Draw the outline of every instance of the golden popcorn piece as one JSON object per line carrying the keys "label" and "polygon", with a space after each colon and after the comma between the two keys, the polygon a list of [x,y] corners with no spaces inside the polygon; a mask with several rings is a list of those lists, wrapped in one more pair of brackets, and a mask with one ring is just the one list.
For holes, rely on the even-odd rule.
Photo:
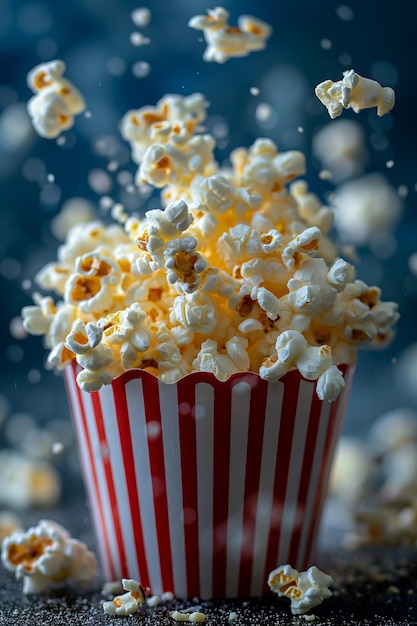
{"label": "golden popcorn piece", "polygon": [[324,81],[315,87],[315,94],[326,107],[331,118],[333,119],[341,115],[343,108],[352,108],[356,114],[365,109],[376,107],[378,116],[382,116],[389,112],[393,107],[395,103],[395,93],[393,89],[389,87],[383,87],[376,81],[361,76],[352,69],[343,72],[343,79],[336,82],[329,80]]}
{"label": "golden popcorn piece", "polygon": [[73,539],[65,529],[55,522],[48,520],[41,520],[38,525],[30,528],[26,532],[18,531],[5,538],[2,544],[1,558],[4,566],[11,571],[14,571],[17,579],[23,579],[23,594],[40,593],[47,589],[51,582],[61,582],[71,577],[78,586],[83,587],[89,586],[98,566],[94,555],[83,542]]}
{"label": "golden popcorn piece", "polygon": [[324,599],[331,597],[332,592],[327,588],[333,584],[333,579],[328,575],[323,573],[315,566],[310,567],[306,572],[300,572],[288,565],[283,565],[272,571],[268,577],[268,585],[277,595],[286,597],[291,600],[291,611],[293,615],[298,615],[306,613],[316,606],[322,603]]}
{"label": "golden popcorn piece", "polygon": [[110,615],[125,616],[135,613],[138,609],[145,601],[146,596],[143,588],[140,583],[133,579],[122,579],[122,583],[123,589],[125,589],[127,593],[117,596],[112,600],[103,602],[103,608],[104,612]]}
{"label": "golden popcorn piece", "polygon": [[84,99],[81,94],[72,83],[63,77],[66,67],[64,62],[60,60],[54,60],[37,66],[28,73],[27,80],[28,86],[36,93],[28,102],[27,107],[29,115],[36,131],[41,137],[54,138],[59,136],[61,132],[72,127],[74,122],[73,116],[84,111],[86,107]]}
{"label": "golden popcorn piece", "polygon": [[223,63],[231,57],[246,57],[250,52],[265,49],[266,41],[272,33],[272,28],[266,23],[254,17],[247,15],[240,16],[238,20],[238,26],[229,26],[228,21],[230,15],[223,7],[217,7],[212,10],[208,10],[208,15],[198,15],[191,18],[188,23],[189,27],[198,30],[202,30],[207,44],[203,57],[204,61],[214,61],[218,63]]}

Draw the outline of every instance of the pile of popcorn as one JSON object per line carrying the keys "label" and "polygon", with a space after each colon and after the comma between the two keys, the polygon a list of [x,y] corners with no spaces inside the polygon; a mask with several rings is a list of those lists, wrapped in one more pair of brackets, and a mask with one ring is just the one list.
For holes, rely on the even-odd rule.
{"label": "pile of popcorn", "polygon": [[91,582],[97,570],[97,563],[95,555],[90,551],[84,543],[71,537],[67,530],[57,523],[50,520],[41,520],[37,526],[32,527],[25,531],[18,530],[3,539],[1,547],[1,559],[4,566],[9,570],[14,572],[17,579],[23,579],[23,594],[40,593],[46,590],[51,582],[61,582],[70,577],[79,587],[87,587]]}
{"label": "pile of popcorn", "polygon": [[333,223],[333,211],[321,203],[302,180],[288,184],[305,173],[305,156],[299,151],[280,152],[271,139],[258,138],[251,147],[235,149],[230,156],[230,166],[220,166],[214,158],[215,138],[203,129],[208,104],[201,93],[186,96],[167,95],[156,104],[127,112],[121,123],[121,135],[130,143],[134,162],[138,165],[135,185],[161,189],[162,209],[148,210],[144,217],[113,211],[119,222],[107,225],[99,221],[73,225],[58,252],[58,261],[47,264],[35,277],[41,289],[55,292],[59,299],[34,293],[35,306],[23,307],[23,325],[30,334],[45,336],[48,367],[62,369],[75,360],[82,369],[76,378],[81,389],[93,392],[130,368],[143,368],[169,384],[194,371],[212,372],[222,382],[235,372],[252,371],[273,382],[297,367],[304,378],[316,381],[319,398],[334,401],[344,387],[344,379],[337,365],[353,363],[357,349],[364,345],[382,346],[392,338],[392,327],[398,319],[397,304],[380,300],[380,290],[356,279],[354,267],[340,257],[328,235]]}

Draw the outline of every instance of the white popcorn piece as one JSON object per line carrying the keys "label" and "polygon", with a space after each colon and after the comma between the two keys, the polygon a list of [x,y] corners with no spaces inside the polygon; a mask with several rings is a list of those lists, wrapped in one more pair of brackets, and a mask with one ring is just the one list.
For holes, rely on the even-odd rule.
{"label": "white popcorn piece", "polygon": [[365,144],[365,135],[362,127],[358,122],[348,119],[338,119],[327,124],[323,127],[314,135],[312,143],[313,153],[325,169],[331,172],[332,180],[335,184],[339,184],[352,177],[362,174],[368,156]]}
{"label": "white popcorn piece", "polygon": [[32,506],[53,506],[59,501],[61,494],[61,482],[59,474],[51,464],[44,460],[29,457],[13,450],[5,449],[0,451],[0,503],[4,506],[19,510],[25,510]]}
{"label": "white popcorn piece", "polygon": [[64,130],[71,128],[74,122],[73,117],[85,110],[85,102],[80,92],[67,80],[62,77],[65,70],[65,63],[59,59],[36,66],[28,74],[27,81],[30,88],[36,93],[27,104],[28,111],[35,129],[40,136],[48,138],[55,138]]}
{"label": "white popcorn piece", "polygon": [[293,615],[300,615],[306,613],[316,606],[322,603],[324,599],[328,599],[332,594],[328,587],[332,585],[333,581],[332,577],[320,571],[317,567],[313,566],[306,571],[300,573],[289,565],[283,565],[272,571],[268,577],[268,586],[279,596],[284,596],[290,598],[291,602],[291,611]]}
{"label": "white popcorn piece", "polygon": [[2,510],[0,513],[0,548],[4,539],[15,532],[21,532],[23,529],[23,525],[21,520],[19,516],[15,513],[11,511],[6,510]]}
{"label": "white popcorn piece", "polygon": [[130,615],[136,612],[140,606],[145,602],[145,593],[140,583],[133,579],[123,579],[122,582],[123,589],[125,589],[127,593],[117,596],[112,600],[103,602],[103,609],[106,614],[112,615],[123,616]]}
{"label": "white popcorn piece", "polygon": [[170,614],[172,619],[178,622],[185,622],[200,623],[205,622],[206,616],[204,613],[198,611],[184,612],[175,610]]}
{"label": "white popcorn piece", "polygon": [[389,112],[393,107],[395,103],[395,93],[393,89],[389,87],[383,87],[376,81],[361,76],[352,69],[343,72],[343,79],[336,82],[329,80],[324,81],[315,87],[315,94],[326,107],[332,120],[342,114],[343,108],[352,108],[356,114],[361,110],[370,108],[377,107],[377,115],[382,116]]}
{"label": "white popcorn piece", "polygon": [[195,249],[197,245],[197,241],[194,237],[188,236],[182,238],[174,239],[167,243],[164,250],[165,264],[167,271],[167,280],[169,284],[174,284],[179,294],[188,293],[192,293],[198,288],[201,279],[200,274],[207,268],[207,262]]}
{"label": "white popcorn piece", "polygon": [[[209,339],[202,343],[201,349],[197,357],[193,363],[193,368],[199,371],[210,372],[214,374],[218,380],[225,381],[234,373],[239,371],[229,354],[222,354],[218,352],[218,347],[217,342]],[[232,349],[232,346],[229,347],[229,353]]]}
{"label": "white popcorn piece", "polygon": [[344,241],[359,245],[370,245],[382,234],[389,233],[393,231],[402,214],[403,208],[403,203],[397,192],[388,182],[385,177],[378,173],[371,173],[360,178],[343,183],[336,189],[332,200],[335,216],[335,225]]}
{"label": "white popcorn piece", "polygon": [[266,41],[272,33],[272,28],[264,22],[249,15],[243,15],[239,17],[237,27],[228,25],[229,14],[223,7],[217,7],[212,10],[208,10],[208,15],[198,15],[191,18],[188,23],[191,28],[202,30],[207,44],[203,57],[204,61],[214,61],[218,63],[223,63],[231,57],[246,57],[250,52],[265,49]]}
{"label": "white popcorn piece", "polygon": [[320,229],[314,226],[304,230],[293,239],[288,244],[284,249],[282,254],[282,258],[285,264],[289,268],[294,267],[295,263],[294,256],[300,252],[308,253],[314,251],[318,248],[319,241],[322,236]]}
{"label": "white popcorn piece", "polygon": [[149,8],[145,7],[138,7],[131,12],[131,19],[134,24],[139,27],[145,27],[150,23],[151,19],[151,12]]}
{"label": "white popcorn piece", "polygon": [[51,582],[61,582],[71,577],[80,588],[89,586],[95,574],[97,567],[97,562],[94,555],[83,542],[72,538],[64,528],[55,522],[48,520],[41,520],[38,525],[30,528],[25,532],[17,532],[3,540],[1,556],[3,564],[9,571],[14,571],[17,579],[23,579],[23,594],[40,593],[47,589]]}

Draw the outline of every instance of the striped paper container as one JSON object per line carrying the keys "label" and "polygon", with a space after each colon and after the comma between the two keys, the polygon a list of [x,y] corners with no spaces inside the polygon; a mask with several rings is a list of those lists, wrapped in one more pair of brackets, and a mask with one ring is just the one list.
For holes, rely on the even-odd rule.
{"label": "striped paper container", "polygon": [[[135,578],[155,594],[171,591],[178,597],[228,597],[257,596],[268,592],[266,581],[269,572],[281,564],[289,563],[299,569],[311,565],[333,452],[340,432],[348,389],[333,403],[319,401],[315,391],[315,383],[302,378],[297,371],[290,372],[278,382],[268,383],[253,373],[239,373],[222,383],[209,373],[192,373],[174,384],[163,383],[151,374],[141,370],[130,370],[97,392],[88,393],[81,391],[75,381],[76,369],[70,366],[66,371],[66,379],[89,504],[104,576],[108,580]],[[349,386],[352,368],[342,368]]]}

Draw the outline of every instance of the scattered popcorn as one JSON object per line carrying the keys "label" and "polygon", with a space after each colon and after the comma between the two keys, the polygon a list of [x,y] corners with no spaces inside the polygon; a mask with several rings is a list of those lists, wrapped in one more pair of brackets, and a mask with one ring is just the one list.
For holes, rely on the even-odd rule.
{"label": "scattered popcorn", "polygon": [[342,436],[339,441],[336,450],[335,458],[332,467],[329,484],[329,488],[331,495],[348,502],[354,503],[362,500],[366,495],[375,478],[375,471],[374,462],[368,449],[365,443],[352,437]]}
{"label": "scattered popcorn", "polygon": [[139,583],[133,579],[123,579],[122,584],[123,588],[127,593],[117,596],[111,601],[107,601],[103,602],[103,608],[104,612],[110,615],[124,616],[132,614],[136,612],[141,604],[145,603],[145,592]]}
{"label": "scattered popcorn", "polygon": [[205,614],[200,612],[196,611],[189,613],[182,612],[176,611],[171,612],[171,618],[178,622],[187,622],[200,623],[205,622],[205,618],[206,618]]}
{"label": "scattered popcorn", "polygon": [[151,10],[145,7],[140,7],[135,9],[131,13],[131,19],[134,24],[139,27],[145,27],[150,23],[151,19]]}
{"label": "scattered popcorn", "polygon": [[389,87],[382,87],[378,82],[361,76],[352,69],[343,72],[343,79],[337,82],[329,80],[324,81],[315,87],[315,94],[326,107],[331,118],[333,119],[341,115],[343,108],[352,108],[356,114],[361,110],[374,107],[377,107],[377,115],[382,116],[389,112],[393,107],[395,103],[395,93],[393,89]]}
{"label": "scattered popcorn", "polygon": [[41,136],[47,138],[57,138],[61,132],[72,127],[74,123],[74,116],[84,111],[86,106],[83,98],[79,91],[67,80],[63,76],[66,68],[64,61],[55,60],[37,66],[29,72],[27,79],[28,85],[35,94],[27,103],[28,112],[36,132]]}
{"label": "scattered popcorn", "polygon": [[379,302],[380,291],[356,279],[354,267],[339,257],[337,249],[327,236],[333,226],[333,211],[321,203],[302,180],[292,181],[305,173],[305,156],[299,151],[280,152],[272,139],[258,138],[250,148],[237,148],[230,156],[231,167],[221,167],[214,158],[216,139],[203,130],[208,105],[201,93],[184,96],[168,94],[155,105],[127,112],[121,123],[122,136],[131,144],[132,156],[138,167],[135,181],[138,189],[160,188],[163,208],[148,210],[142,218],[126,214],[122,205],[113,204],[112,217],[121,223],[107,226],[97,221],[70,227],[65,243],[59,247],[57,262],[48,264],[35,276],[39,287],[59,295],[56,303],[48,296],[34,295],[34,305],[22,309],[23,326],[28,333],[44,335],[48,353],[47,366],[62,369],[75,360],[82,368],[77,377],[78,386],[87,391],[96,390],[130,368],[144,368],[166,382],[174,382],[193,371],[212,372],[221,381],[240,371],[258,372],[265,379],[275,381],[294,368],[307,379],[316,380],[319,399],[335,401],[345,384],[339,365],[353,363],[358,346],[368,344],[381,345],[389,340],[398,315],[395,304]]}
{"label": "scattered popcorn", "polygon": [[150,43],[150,39],[144,36],[142,33],[138,32],[132,32],[130,36],[130,40],[133,46],[140,46],[149,44]]}
{"label": "scattered popcorn", "polygon": [[14,512],[6,510],[0,510],[0,548],[4,539],[10,535],[16,532],[21,532],[23,528],[23,525],[21,520]]}
{"label": "scattered popcorn", "polygon": [[71,577],[79,587],[87,587],[94,576],[97,568],[96,558],[83,542],[72,538],[66,529],[55,522],[48,520],[41,520],[38,525],[30,528],[25,532],[16,532],[3,540],[1,556],[3,564],[9,571],[14,571],[17,579],[23,579],[23,594],[40,593],[46,590],[51,582],[61,582]]}
{"label": "scattered popcorn", "polygon": [[310,567],[306,572],[299,572],[288,564],[277,568],[270,573],[268,579],[268,584],[271,589],[280,596],[284,596],[290,598],[291,602],[291,611],[293,615],[298,615],[306,613],[316,606],[322,603],[324,599],[331,597],[332,592],[327,588],[333,584],[333,579],[328,575],[323,573],[315,566]]}
{"label": "scattered popcorn", "polygon": [[332,201],[335,211],[335,225],[343,239],[356,245],[368,245],[380,234],[391,232],[394,228],[402,215],[403,204],[395,189],[389,185],[385,178],[381,174],[373,173],[344,183],[335,190]]}
{"label": "scattered popcorn", "polygon": [[23,510],[33,506],[53,506],[58,502],[61,495],[61,482],[59,474],[51,464],[44,460],[30,458],[13,450],[4,449],[0,451],[0,504],[16,509]]}
{"label": "scattered popcorn", "polygon": [[339,119],[335,121],[327,124],[314,135],[312,145],[313,153],[320,162],[325,170],[330,171],[333,182],[337,184],[352,177],[362,173],[366,162],[367,156],[364,133],[362,128],[358,123],[353,120],[345,119]]}
{"label": "scattered popcorn", "polygon": [[272,33],[272,28],[264,22],[249,15],[243,15],[238,18],[238,26],[229,26],[228,21],[230,15],[223,7],[217,7],[212,10],[208,10],[208,15],[198,15],[191,18],[187,25],[197,30],[202,30],[207,44],[203,57],[204,61],[214,61],[218,63],[224,63],[231,57],[246,57],[250,52],[265,49],[266,41]]}

